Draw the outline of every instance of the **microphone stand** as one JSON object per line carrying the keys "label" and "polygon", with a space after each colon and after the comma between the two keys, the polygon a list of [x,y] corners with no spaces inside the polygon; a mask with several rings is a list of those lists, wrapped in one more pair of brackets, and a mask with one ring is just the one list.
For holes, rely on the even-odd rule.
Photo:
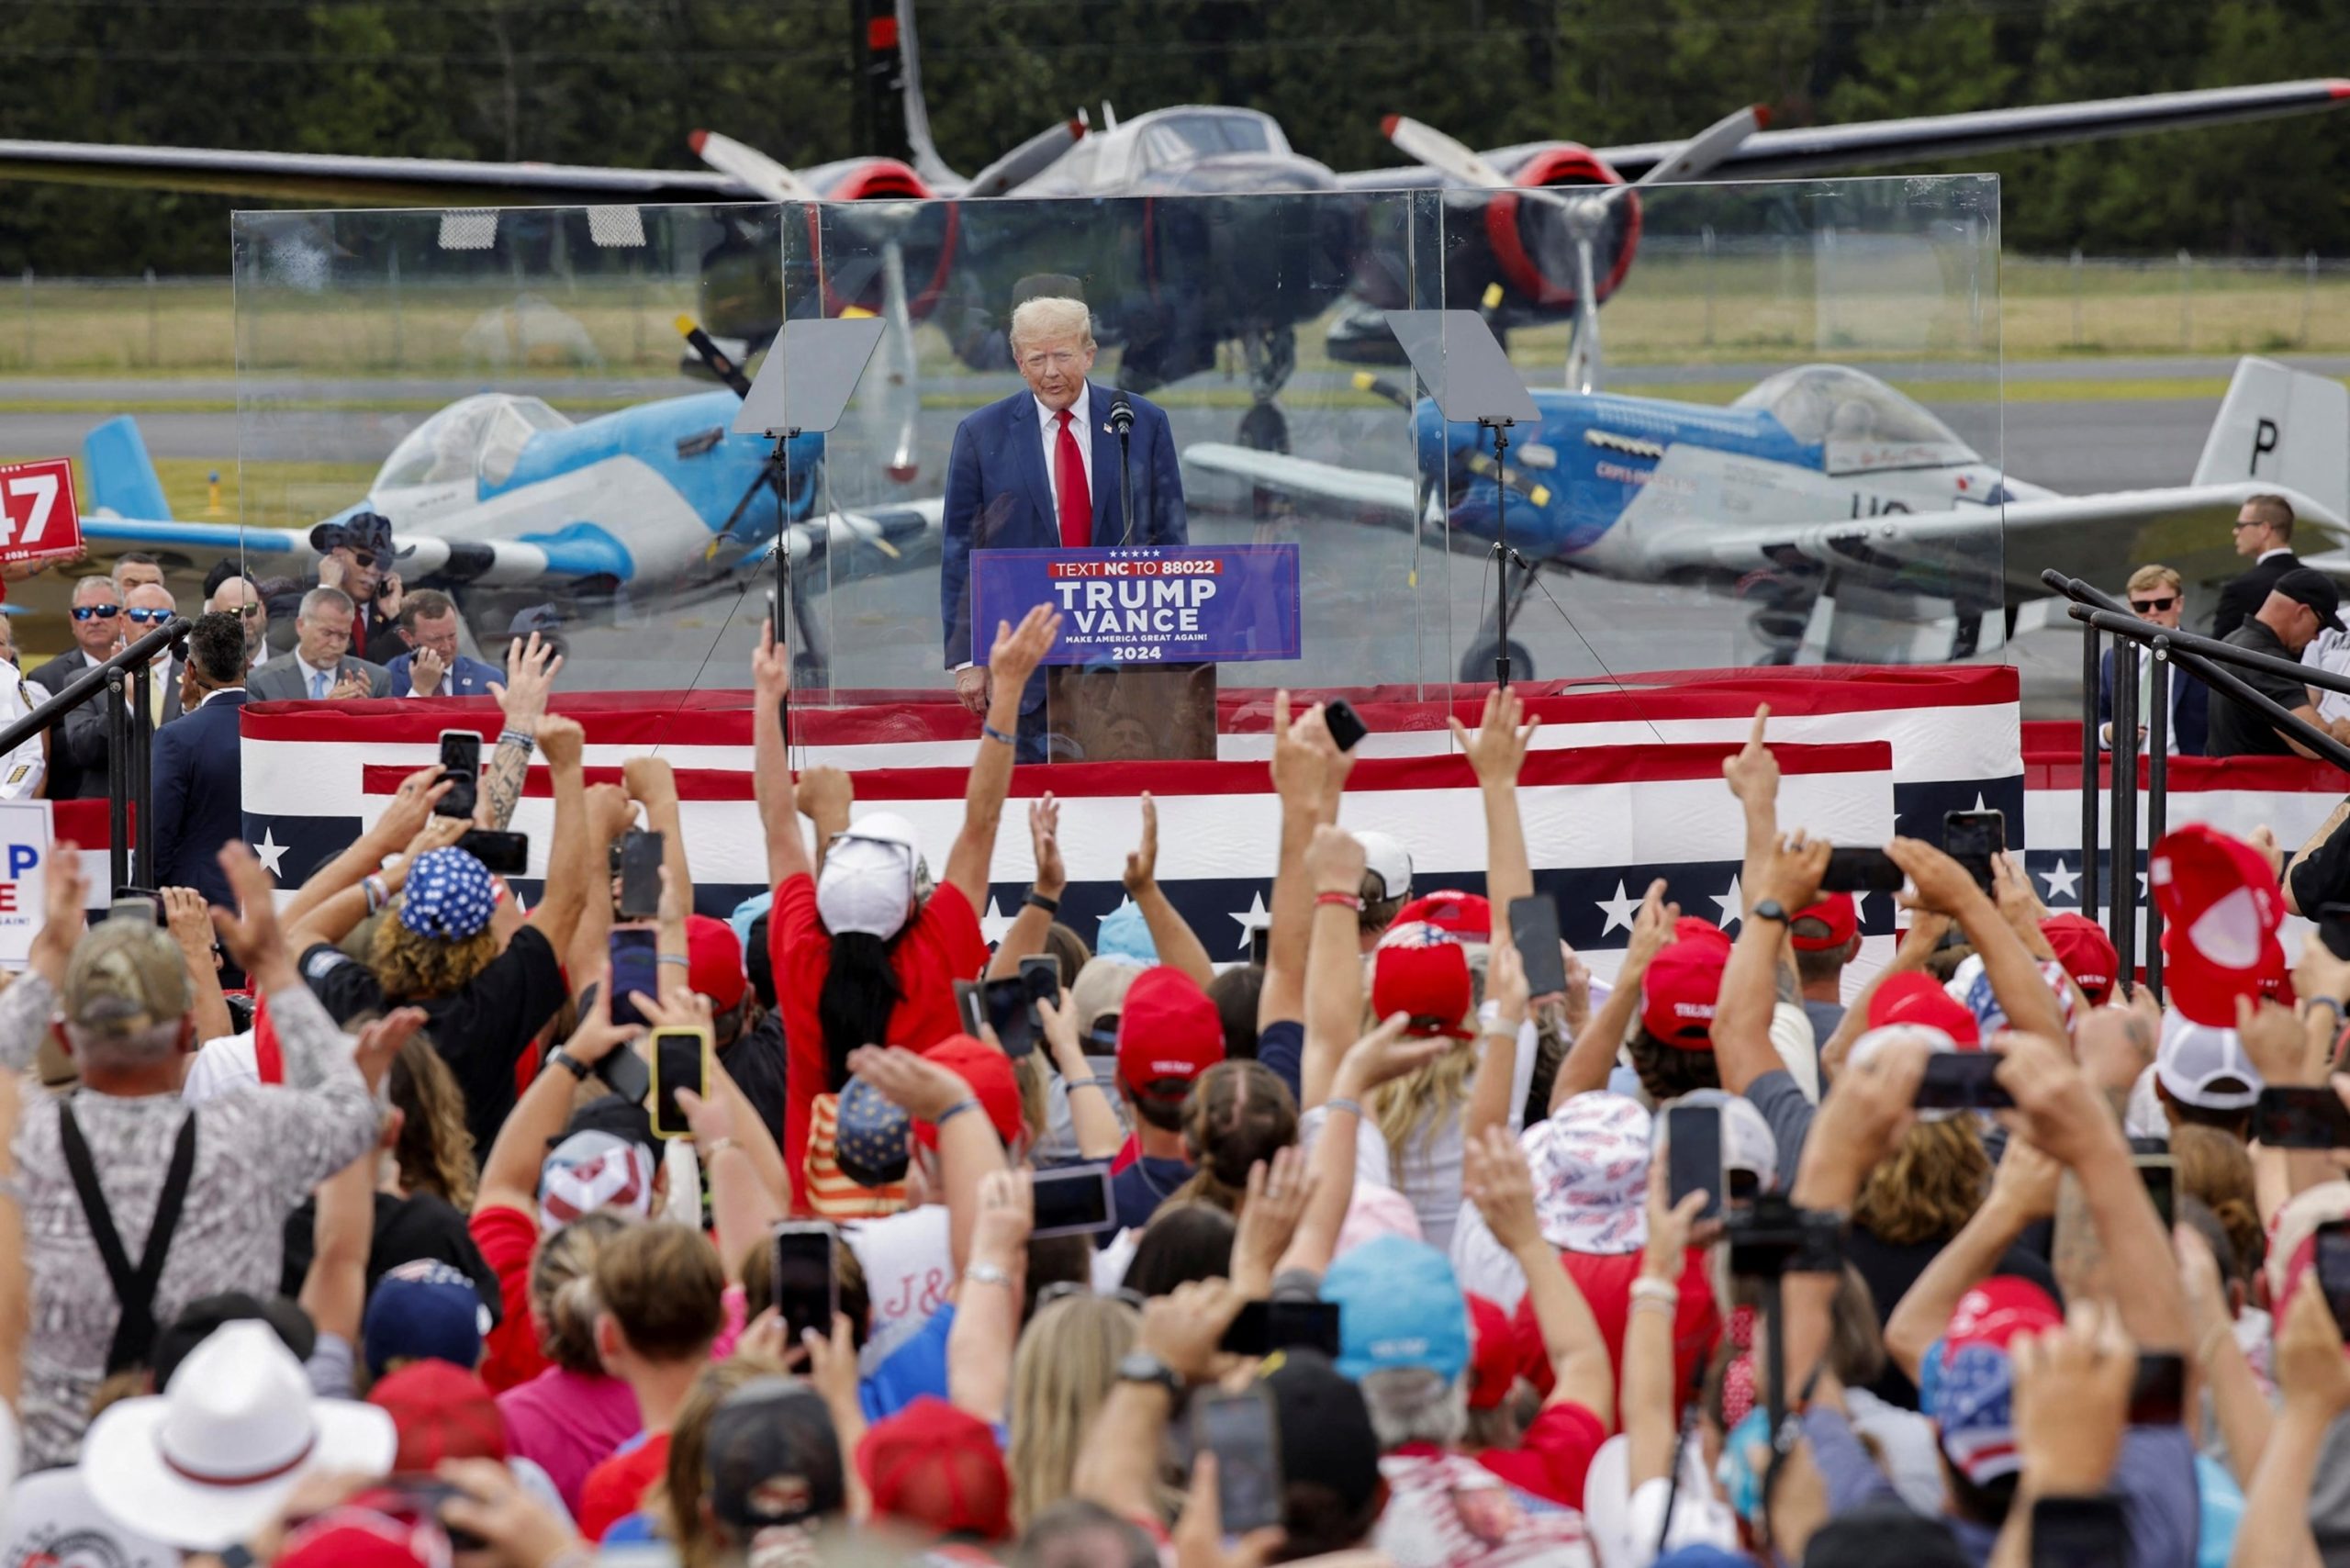
{"label": "microphone stand", "polygon": [[1130,544],[1134,517],[1133,494],[1129,446],[1133,418],[1131,404],[1122,390],[1113,396],[1110,418],[1111,425],[1117,437],[1120,450],[1120,489],[1123,529],[1121,545]]}

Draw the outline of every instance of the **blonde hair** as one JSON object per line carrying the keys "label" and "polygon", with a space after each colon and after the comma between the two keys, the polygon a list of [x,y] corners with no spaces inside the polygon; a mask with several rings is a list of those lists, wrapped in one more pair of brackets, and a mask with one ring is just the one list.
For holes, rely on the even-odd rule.
{"label": "blonde hair", "polygon": [[1012,1369],[1011,1419],[1012,1442],[1005,1459],[1013,1487],[1013,1511],[1015,1526],[1024,1530],[1039,1513],[1070,1495],[1074,1467],[1089,1428],[1114,1383],[1117,1365],[1136,1340],[1140,1318],[1134,1307],[1113,1297],[1078,1295],[1053,1302],[1033,1318],[1017,1344]]}
{"label": "blonde hair", "polygon": [[1371,1109],[1379,1130],[1386,1140],[1392,1164],[1400,1181],[1402,1168],[1414,1155],[1425,1161],[1432,1159],[1431,1145],[1440,1128],[1460,1117],[1478,1059],[1474,1041],[1457,1041],[1434,1060],[1381,1087],[1373,1095]]}
{"label": "blonde hair", "polygon": [[1034,342],[1039,337],[1077,336],[1084,348],[1094,346],[1091,313],[1084,302],[1071,297],[1048,296],[1031,298],[1018,305],[1012,313],[1008,340],[1016,355],[1023,341]]}
{"label": "blonde hair", "polygon": [[1895,1245],[1910,1245],[1953,1237],[1975,1213],[1987,1191],[1992,1168],[1975,1124],[1963,1118],[1913,1124],[1885,1160],[1872,1169],[1854,1202],[1852,1217],[1881,1240]]}
{"label": "blonde hair", "polygon": [[2127,580],[2125,593],[2137,593],[2158,588],[2167,588],[2175,591],[2179,590],[2183,585],[2180,574],[2173,568],[2160,564],[2151,564],[2136,568]]}
{"label": "blonde hair", "polygon": [[532,1260],[528,1287],[531,1311],[539,1331],[542,1351],[551,1361],[567,1371],[584,1375],[605,1375],[594,1338],[594,1323],[599,1308],[592,1277],[599,1255],[632,1222],[610,1208],[587,1213],[541,1240]]}
{"label": "blonde hair", "polygon": [[387,998],[438,998],[453,994],[488,966],[498,956],[498,937],[489,926],[461,941],[451,942],[420,935],[408,930],[397,914],[396,905],[390,918],[383,919],[375,928],[369,956],[369,966]]}
{"label": "blonde hair", "polygon": [[2236,1258],[2236,1272],[2248,1279],[2258,1271],[2266,1253],[2266,1231],[2258,1215],[2252,1163],[2245,1145],[2219,1129],[2194,1124],[2181,1124],[2172,1128],[2169,1140],[2177,1193],[2199,1200],[2210,1208],[2226,1235]]}

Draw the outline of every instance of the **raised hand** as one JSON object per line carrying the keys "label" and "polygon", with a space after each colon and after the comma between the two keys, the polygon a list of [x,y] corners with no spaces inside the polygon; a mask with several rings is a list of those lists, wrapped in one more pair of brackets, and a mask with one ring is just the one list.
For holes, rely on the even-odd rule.
{"label": "raised hand", "polygon": [[[2119,1311],[2096,1301],[2075,1301],[2063,1326],[2043,1332],[2020,1335],[2009,1347],[2013,1366],[2016,1439],[2029,1484],[2040,1495],[2092,1494],[2103,1490],[2118,1455],[2127,1423],[2129,1399],[2136,1363],[2135,1348],[2123,1329]],[[2339,1337],[2333,1336],[2332,1358],[2338,1365],[2343,1360]]]}
{"label": "raised hand", "polygon": [[365,1025],[358,1035],[352,1056],[372,1094],[380,1087],[391,1064],[404,1046],[429,1020],[423,1008],[401,1007]]}
{"label": "raised hand", "polygon": [[1519,775],[1530,741],[1540,726],[1541,720],[1524,721],[1524,703],[1514,688],[1497,687],[1488,693],[1477,730],[1469,732],[1456,717],[1448,716],[1448,724],[1482,785],[1513,784]]}
{"label": "raised hand", "polygon": [[1292,719],[1291,698],[1286,689],[1277,689],[1273,702],[1271,777],[1277,792],[1286,803],[1310,805],[1319,801],[1334,748],[1317,744],[1308,726],[1320,726],[1322,739],[1327,739],[1319,704]]}
{"label": "raised hand", "polygon": [[1259,1159],[1251,1166],[1232,1250],[1233,1277],[1253,1288],[1270,1283],[1275,1267],[1287,1249],[1318,1182],[1301,1148],[1292,1144],[1277,1150],[1270,1163]]}
{"label": "raised hand", "polygon": [[1034,1226],[1033,1190],[1027,1170],[992,1170],[982,1177],[979,1191],[979,1209],[970,1246],[970,1260],[1010,1270],[1022,1259]]}
{"label": "raised hand", "polygon": [[[1058,842],[1059,801],[1048,791],[1029,805],[1029,823],[1035,871],[1034,890],[1047,898],[1058,898],[1066,887],[1066,871]],[[1147,817],[1147,824],[1155,836],[1155,809]]]}
{"label": "raised hand", "polygon": [[44,924],[30,946],[28,962],[54,989],[62,990],[71,956],[84,929],[88,880],[82,869],[79,846],[71,841],[60,841],[51,845],[45,868],[44,899]]}
{"label": "raised hand", "polygon": [[771,706],[788,695],[790,683],[789,650],[778,644],[774,621],[770,618],[763,621],[761,638],[753,654],[752,672],[755,695],[763,706]]}
{"label": "raised hand", "polygon": [[208,907],[202,894],[190,888],[170,887],[159,889],[170,933],[191,965],[200,965],[207,972],[210,971],[214,939]]}
{"label": "raised hand", "polygon": [[1535,1205],[1531,1175],[1523,1149],[1504,1127],[1489,1126],[1464,1147],[1463,1193],[1474,1204],[1496,1241],[1512,1251],[1544,1240]]}
{"label": "raised hand", "polygon": [[1636,985],[1657,953],[1672,940],[1681,913],[1678,904],[1665,901],[1666,880],[1658,878],[1650,884],[1635,918],[1625,958],[1619,967],[1618,985]]}
{"label": "raised hand", "polygon": [[1886,846],[1886,855],[1908,875],[1915,890],[1899,895],[1903,907],[1930,911],[1955,917],[1986,897],[1969,872],[1943,851],[1922,841],[1897,836]]}
{"label": "raised hand", "polygon": [[1755,711],[1750,735],[1741,749],[1723,762],[1723,775],[1734,797],[1749,808],[1774,804],[1780,784],[1780,770],[1774,756],[1763,742],[1770,709],[1763,703]]}
{"label": "raised hand", "polygon": [[628,758],[622,766],[622,786],[630,799],[645,803],[674,799],[677,793],[674,767],[666,757],[644,755]]}
{"label": "raised hand", "polygon": [[409,678],[412,689],[419,692],[431,693],[437,690],[448,668],[438,651],[431,647],[420,647],[415,651],[409,666]]}
{"label": "raised hand", "polygon": [[1137,898],[1155,884],[1155,868],[1158,848],[1158,816],[1154,801],[1148,791],[1140,795],[1141,832],[1138,846],[1127,854],[1122,880],[1127,893]]}
{"label": "raised hand", "polygon": [[1826,840],[1809,840],[1800,829],[1791,835],[1782,836],[1765,856],[1759,887],[1746,890],[1754,900],[1775,899],[1792,914],[1816,902],[1833,846]]}
{"label": "raised hand", "polygon": [[406,846],[431,817],[433,808],[452,786],[453,780],[441,779],[437,765],[415,770],[406,777],[372,830],[374,843],[386,853]]}
{"label": "raised hand", "polygon": [[867,1045],[850,1053],[846,1063],[852,1074],[867,1081],[886,1099],[906,1111],[911,1117],[934,1124],[945,1111],[972,1094],[968,1082],[958,1075],[902,1047],[880,1047]]}
{"label": "raised hand", "polygon": [[288,977],[292,972],[276,914],[273,883],[250,847],[239,840],[222,847],[217,857],[240,906],[235,916],[221,908],[211,911],[211,919],[230,958],[250,975],[259,977],[266,969],[276,969]]}
{"label": "raised hand", "polygon": [[1350,1047],[1333,1077],[1332,1097],[1358,1100],[1381,1085],[1405,1075],[1442,1056],[1455,1042],[1445,1036],[1409,1038],[1403,1034],[1410,1022],[1408,1014],[1398,1013],[1391,1015]]}
{"label": "raised hand", "polygon": [[1352,834],[1332,823],[1318,823],[1305,851],[1304,864],[1316,893],[1342,893],[1351,897],[1360,893],[1367,858],[1362,846]]}
{"label": "raised hand", "polygon": [[584,730],[576,721],[560,715],[542,714],[534,720],[532,727],[539,749],[550,767],[579,765],[584,754]]}
{"label": "raised hand", "polygon": [[796,798],[801,810],[821,826],[827,824],[845,825],[850,822],[855,790],[848,773],[831,766],[815,766],[804,769],[800,773]]}
{"label": "raised hand", "polygon": [[1031,609],[1016,627],[1001,622],[989,659],[991,683],[999,678],[1014,689],[1023,687],[1051,649],[1062,624],[1062,617],[1048,605],[1038,605]]}

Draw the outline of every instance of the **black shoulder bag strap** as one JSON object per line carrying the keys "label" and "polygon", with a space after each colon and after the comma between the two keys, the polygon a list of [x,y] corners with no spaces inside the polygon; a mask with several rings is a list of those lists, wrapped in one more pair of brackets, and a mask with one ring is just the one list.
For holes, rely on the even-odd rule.
{"label": "black shoulder bag strap", "polygon": [[184,1117],[137,1271],[132,1270],[100,1186],[91,1154],[67,1098],[59,1102],[61,1139],[67,1167],[121,1311],[105,1366],[107,1376],[148,1362],[157,1327],[153,1316],[154,1299],[190,1182],[196,1151],[196,1118],[192,1110]]}

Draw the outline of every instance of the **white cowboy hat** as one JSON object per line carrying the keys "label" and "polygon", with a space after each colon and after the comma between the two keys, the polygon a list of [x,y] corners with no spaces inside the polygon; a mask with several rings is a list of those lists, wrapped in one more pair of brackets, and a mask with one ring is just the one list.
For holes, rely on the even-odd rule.
{"label": "white cowboy hat", "polygon": [[391,1415],[370,1405],[313,1397],[304,1370],[265,1322],[247,1319],[226,1324],[185,1358],[164,1394],[119,1401],[94,1420],[84,1441],[82,1469],[94,1500],[120,1524],[185,1550],[217,1551],[244,1540],[275,1515],[302,1476],[322,1471],[377,1475],[389,1471],[397,1445]]}

